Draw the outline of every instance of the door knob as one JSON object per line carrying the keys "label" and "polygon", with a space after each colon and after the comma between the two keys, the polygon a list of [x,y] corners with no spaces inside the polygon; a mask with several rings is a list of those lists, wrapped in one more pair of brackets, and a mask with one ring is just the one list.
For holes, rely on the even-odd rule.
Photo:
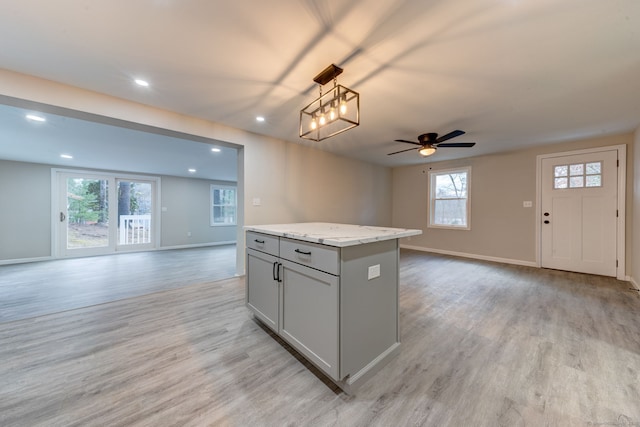
{"label": "door knob", "polygon": [[550,215],[549,212],[545,212],[543,215],[547,217]]}
{"label": "door knob", "polygon": [[66,215],[62,212],[60,212],[60,222],[62,222],[66,219]]}
{"label": "door knob", "polygon": [[548,224],[551,222],[549,220],[545,220],[544,223],[544,224]]}

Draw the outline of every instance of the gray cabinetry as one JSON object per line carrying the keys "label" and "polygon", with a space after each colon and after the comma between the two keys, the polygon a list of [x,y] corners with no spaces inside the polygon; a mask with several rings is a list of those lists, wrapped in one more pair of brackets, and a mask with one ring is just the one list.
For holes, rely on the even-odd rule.
{"label": "gray cabinetry", "polygon": [[247,233],[247,305],[256,317],[272,329],[347,392],[353,390],[378,370],[399,351],[398,304],[398,243],[396,239],[344,247],[336,247],[284,237],[276,237],[251,231]]}
{"label": "gray cabinetry", "polygon": [[248,232],[246,236],[247,246],[247,269],[246,304],[260,320],[277,333],[279,328],[279,300],[278,267],[279,239]]}
{"label": "gray cabinetry", "polygon": [[282,263],[283,289],[280,335],[301,353],[335,380],[340,379],[338,365],[339,357],[338,353],[339,341],[338,317],[339,277],[327,273],[306,267],[283,259]]}
{"label": "gray cabinetry", "polygon": [[248,248],[247,255],[247,291],[246,300],[249,307],[259,319],[276,332],[278,332],[279,324],[279,288],[277,278],[273,275],[278,265],[278,257],[261,252]]}

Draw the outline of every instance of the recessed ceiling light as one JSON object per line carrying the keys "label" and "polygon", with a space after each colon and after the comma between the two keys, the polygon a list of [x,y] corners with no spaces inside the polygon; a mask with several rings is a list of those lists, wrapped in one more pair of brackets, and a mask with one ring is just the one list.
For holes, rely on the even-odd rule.
{"label": "recessed ceiling light", "polygon": [[212,148],[211,151],[214,152],[221,152],[221,149],[219,148]]}
{"label": "recessed ceiling light", "polygon": [[188,171],[190,173],[196,173],[196,169],[192,168],[189,168]]}
{"label": "recessed ceiling light", "polygon": [[145,80],[139,79],[135,79],[135,83],[140,86],[147,87],[149,86],[149,83]]}
{"label": "recessed ceiling light", "polygon": [[26,118],[33,121],[41,122],[45,122],[47,120],[44,117],[33,114],[28,114],[27,113]]}
{"label": "recessed ceiling light", "polygon": [[264,122],[265,120],[266,119],[262,116],[257,116],[256,119],[258,122]]}
{"label": "recessed ceiling light", "polygon": [[66,159],[73,159],[73,156],[68,154],[61,154],[60,157]]}

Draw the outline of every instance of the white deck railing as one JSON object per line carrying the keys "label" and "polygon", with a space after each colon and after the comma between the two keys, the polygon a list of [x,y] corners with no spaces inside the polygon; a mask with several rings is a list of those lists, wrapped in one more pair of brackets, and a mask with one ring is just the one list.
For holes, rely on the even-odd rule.
{"label": "white deck railing", "polygon": [[151,242],[151,215],[120,215],[119,234],[119,244],[123,245],[130,244],[143,244]]}

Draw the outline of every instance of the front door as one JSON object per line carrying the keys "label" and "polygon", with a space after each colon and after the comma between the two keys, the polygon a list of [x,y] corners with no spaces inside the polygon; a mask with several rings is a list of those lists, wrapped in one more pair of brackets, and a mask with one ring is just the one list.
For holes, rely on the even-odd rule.
{"label": "front door", "polygon": [[541,222],[541,267],[616,277],[618,182],[618,151],[613,149],[609,151],[599,151],[582,154],[543,158],[541,165]]}

